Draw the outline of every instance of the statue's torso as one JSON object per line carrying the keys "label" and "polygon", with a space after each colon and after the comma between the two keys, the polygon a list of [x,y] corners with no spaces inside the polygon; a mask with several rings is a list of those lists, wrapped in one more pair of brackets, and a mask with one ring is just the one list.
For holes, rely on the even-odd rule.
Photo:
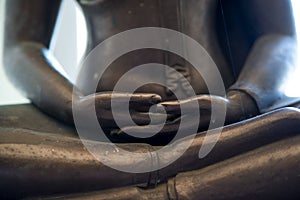
{"label": "statue's torso", "polygon": [[[201,44],[211,56],[218,67],[224,80],[225,86],[230,85],[233,81],[229,65],[223,53],[219,44],[217,32],[217,20],[218,0],[113,0],[81,0],[80,3],[86,18],[90,35],[89,44],[90,49],[91,49],[109,37],[126,30],[143,27],[163,27],[179,31],[191,37]],[[114,85],[125,72],[134,67],[142,64],[151,63],[159,63],[174,67],[178,70],[184,71],[184,75],[194,88],[196,94],[208,93],[204,82],[200,75],[186,62],[180,57],[158,50],[140,50],[121,57],[112,64],[109,72],[105,73],[98,86],[98,91],[108,91],[113,90]],[[178,90],[185,94],[184,83],[177,79],[166,71],[162,69],[157,71],[152,71],[157,79],[165,80],[167,85],[173,89]],[[141,87],[138,92],[152,92],[159,93],[165,99],[174,99],[167,89],[157,85]],[[80,74],[87,80],[91,80],[90,76],[97,73],[93,71],[90,71],[85,74]],[[128,80],[128,84],[137,84],[144,77],[137,78]],[[83,90],[85,89],[86,83],[80,83]],[[107,53],[111,49],[107,47]],[[191,94],[186,94],[188,98]]]}

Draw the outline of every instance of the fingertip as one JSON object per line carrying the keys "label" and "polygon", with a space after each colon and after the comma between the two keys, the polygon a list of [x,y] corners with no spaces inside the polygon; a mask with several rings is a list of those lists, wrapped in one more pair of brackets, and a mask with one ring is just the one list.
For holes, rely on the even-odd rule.
{"label": "fingertip", "polygon": [[141,104],[141,102],[153,105],[153,104],[157,104],[161,102],[162,100],[161,96],[157,94],[147,93],[136,93],[131,96],[131,101],[140,102]]}
{"label": "fingertip", "polygon": [[150,99],[150,103],[153,104],[157,104],[161,102],[162,100],[161,96],[156,94],[153,94]]}
{"label": "fingertip", "polygon": [[167,111],[171,111],[180,109],[180,104],[177,102],[163,102],[159,104],[157,104]]}
{"label": "fingertip", "polygon": [[118,135],[122,133],[122,130],[120,129],[114,129],[110,131],[110,135],[115,136],[113,135]]}

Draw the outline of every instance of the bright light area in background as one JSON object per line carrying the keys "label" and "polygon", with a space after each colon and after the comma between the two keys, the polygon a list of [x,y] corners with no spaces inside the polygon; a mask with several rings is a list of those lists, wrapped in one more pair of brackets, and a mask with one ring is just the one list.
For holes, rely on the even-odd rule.
{"label": "bright light area in background", "polygon": [[80,8],[78,4],[73,0],[64,0],[62,3],[56,26],[50,46],[50,49],[57,60],[59,64],[55,65],[56,69],[69,80],[73,83],[75,82],[79,68],[80,62],[86,50],[87,42],[87,33],[85,20]]}
{"label": "bright light area in background", "polygon": [[[50,57],[54,56],[57,58],[57,62],[55,65],[60,72],[72,82],[75,80],[77,73],[79,64],[84,54],[86,49],[87,39],[87,34],[85,21],[82,13],[77,3],[73,0],[64,0],[62,3],[55,30],[53,38],[51,42],[50,49],[54,55],[47,55]],[[1,62],[0,69],[0,105],[21,104],[30,102],[20,94],[8,80],[5,74]],[[4,17],[4,1],[0,1],[0,60],[2,60],[2,51],[3,33]]]}
{"label": "bright light area in background", "polygon": [[9,81],[5,74],[4,70],[2,66],[3,39],[3,35],[4,21],[5,11],[4,6],[5,1],[2,1],[0,0],[0,62],[0,105],[15,104],[26,103],[30,102],[20,94]]}
{"label": "bright light area in background", "polygon": [[[284,87],[283,89],[285,93],[288,97],[300,97],[300,88],[299,90],[300,82],[300,47],[298,50],[298,59],[297,64],[298,66],[292,77],[290,78],[288,82]],[[300,44],[300,4],[300,0],[291,0],[293,7],[294,19],[295,19],[297,35],[298,44]]]}

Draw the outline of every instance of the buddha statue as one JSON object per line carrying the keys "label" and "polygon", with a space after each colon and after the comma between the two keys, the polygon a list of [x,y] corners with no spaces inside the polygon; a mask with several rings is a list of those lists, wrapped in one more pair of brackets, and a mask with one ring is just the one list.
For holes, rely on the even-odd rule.
{"label": "buddha statue", "polygon": [[[283,130],[273,124],[278,119],[296,134],[298,118],[298,109],[287,110],[283,107],[295,106],[300,99],[288,97],[282,89],[296,69],[297,53],[297,45],[294,20],[290,0],[284,0],[154,0],[78,0],[87,24],[88,38],[87,54],[107,38],[128,30],[145,27],[159,27],[178,31],[194,39],[204,48],[215,63],[222,77],[227,95],[215,94],[208,94],[208,89],[203,77],[183,58],[170,52],[156,49],[142,49],[127,53],[114,61],[104,73],[97,85],[96,94],[88,88],[98,69],[91,68],[81,72],[78,81],[75,85],[55,70],[56,59],[47,56],[61,0],[6,0],[4,59],[5,71],[13,84],[37,107],[44,113],[66,124],[74,125],[72,101],[76,100],[79,111],[87,110],[94,104],[99,124],[113,137],[121,137],[125,135],[124,130],[145,133],[152,133],[161,123],[148,125],[152,120],[167,117],[167,121],[154,140],[166,137],[173,137],[183,116],[180,112],[181,105],[189,106],[197,102],[202,120],[194,120],[182,125],[187,129],[191,126],[197,126],[199,131],[205,131],[209,125],[212,103],[226,106],[224,135],[234,133],[254,145],[250,148],[244,143],[235,142],[242,140],[236,139],[234,144],[245,144],[240,150],[233,150],[233,143],[226,143],[225,135],[214,155],[210,155],[206,164],[193,164],[188,153],[182,160],[187,164],[181,168],[179,164],[161,170],[168,175],[159,178],[162,182],[183,171],[195,170],[235,156],[274,141],[274,137],[268,142],[254,141],[253,135],[272,135]],[[112,96],[112,92],[119,79],[127,72],[137,66],[149,63],[158,63],[166,65],[182,74],[184,81],[166,70],[154,68],[150,75],[159,82],[165,82],[167,87],[156,84],[149,84],[139,87],[130,97],[130,116],[137,125],[125,124],[122,128],[117,125],[111,112],[110,102],[113,96],[121,106],[128,97],[128,91],[119,91]],[[137,181],[114,181],[107,187],[117,187],[141,184],[140,176],[128,177]],[[125,85],[134,85],[147,77],[138,76],[125,80]],[[102,166],[103,173],[107,173],[102,180],[108,180],[106,176],[121,175]],[[49,189],[45,194],[74,192],[75,189],[62,191]],[[31,135],[27,137],[41,142],[43,137],[49,137],[52,142],[51,136]],[[150,196],[154,198],[155,194],[163,193],[165,185],[158,187]],[[85,180],[88,184],[86,191],[100,188],[91,186],[96,182]],[[221,157],[223,148],[231,152],[218,161],[217,157]],[[196,95],[192,95],[186,88],[187,82],[191,85]],[[177,99],[172,90],[184,95],[185,99]],[[117,114],[120,118],[129,117],[121,110]],[[112,48],[119,48],[115,46],[106,46],[105,51],[109,54]],[[246,161],[253,160],[251,156],[247,155],[240,159]],[[139,148],[138,144],[123,144],[135,148]],[[231,162],[226,169],[233,168],[235,162]],[[263,150],[264,156],[273,150]],[[153,106],[157,106],[157,111],[149,110]],[[127,143],[137,140],[126,138]],[[48,143],[56,150],[56,144]],[[31,144],[31,140],[22,140],[26,143]],[[72,149],[70,140],[67,148]],[[281,145],[273,145],[275,150]],[[196,195],[191,195],[192,199],[197,199]],[[199,135],[197,141],[204,139]],[[132,191],[129,187],[123,191]],[[291,117],[291,121],[283,116]],[[110,189],[101,186],[100,189]],[[221,183],[228,184],[229,180]],[[68,140],[62,136],[64,142]],[[247,175],[245,170],[241,174]],[[251,172],[255,173],[254,166]],[[110,195],[115,192],[108,191]],[[78,143],[74,144],[77,149]]]}

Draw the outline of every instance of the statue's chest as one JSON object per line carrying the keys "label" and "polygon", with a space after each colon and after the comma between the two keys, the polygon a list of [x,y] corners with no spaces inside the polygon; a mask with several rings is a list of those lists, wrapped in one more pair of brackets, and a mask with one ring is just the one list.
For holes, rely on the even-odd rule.
{"label": "statue's chest", "polygon": [[185,33],[193,37],[195,37],[196,41],[200,30],[204,34],[205,30],[202,29],[211,29],[211,26],[215,23],[210,23],[215,19],[216,10],[215,12],[217,1],[215,0],[79,0],[80,4],[81,4],[91,30],[89,31],[93,33],[91,36],[95,43],[98,43],[104,40],[108,37],[117,33],[130,29],[142,27],[162,27],[180,31]]}

